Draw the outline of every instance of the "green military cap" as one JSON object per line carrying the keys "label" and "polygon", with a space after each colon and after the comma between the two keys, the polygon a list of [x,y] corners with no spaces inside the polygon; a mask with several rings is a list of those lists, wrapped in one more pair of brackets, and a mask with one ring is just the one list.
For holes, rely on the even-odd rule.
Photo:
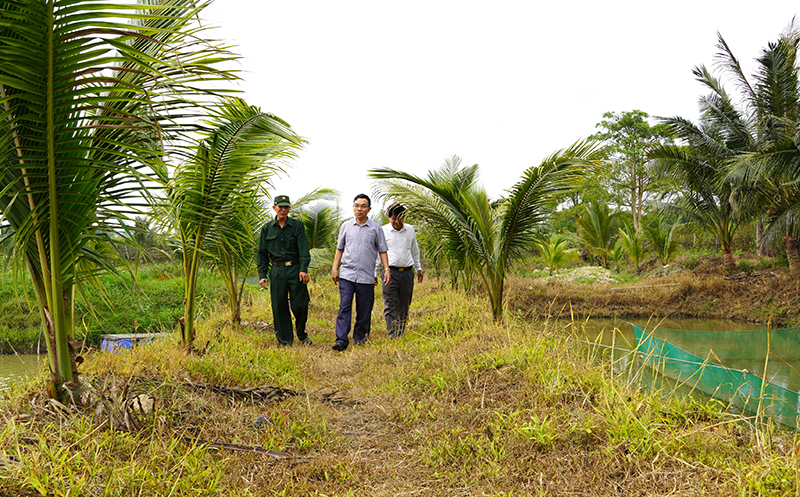
{"label": "green military cap", "polygon": [[279,195],[274,198],[274,205],[279,206],[285,206],[290,207],[291,203],[289,197],[285,195]]}

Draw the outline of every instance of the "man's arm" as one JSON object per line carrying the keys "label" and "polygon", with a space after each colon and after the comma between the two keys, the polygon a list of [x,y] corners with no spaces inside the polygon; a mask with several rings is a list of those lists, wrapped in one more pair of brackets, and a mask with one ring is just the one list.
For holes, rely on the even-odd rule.
{"label": "man's arm", "polygon": [[343,252],[343,249],[339,249],[337,248],[335,253],[333,262],[332,266],[332,270],[331,274],[333,280],[337,285],[339,281],[339,265],[340,265]]}
{"label": "man's arm", "polygon": [[420,251],[415,231],[412,226],[408,226],[411,228],[412,238],[411,253],[414,267],[415,267],[417,275],[417,279],[420,284],[423,280],[423,274],[421,266],[420,255]]}
{"label": "man's arm", "polygon": [[267,276],[270,268],[270,260],[266,245],[265,227],[260,231],[259,240],[259,245],[257,253],[257,268],[259,275],[259,283],[262,288],[267,288],[268,282]]}
{"label": "man's arm", "polygon": [[297,245],[299,256],[299,280],[304,284],[308,284],[309,280],[308,267],[311,260],[308,244],[305,232],[305,225],[299,220],[299,232],[297,236]]}
{"label": "man's arm", "polygon": [[340,227],[339,232],[337,239],[337,245],[332,266],[332,279],[337,285],[339,281],[339,268],[343,255],[344,249],[346,246],[346,225],[342,224]]}
{"label": "man's arm", "polygon": [[389,267],[388,257],[387,252],[379,252],[379,256],[382,264],[384,268],[383,277],[383,281],[384,285],[388,284],[391,278]]}

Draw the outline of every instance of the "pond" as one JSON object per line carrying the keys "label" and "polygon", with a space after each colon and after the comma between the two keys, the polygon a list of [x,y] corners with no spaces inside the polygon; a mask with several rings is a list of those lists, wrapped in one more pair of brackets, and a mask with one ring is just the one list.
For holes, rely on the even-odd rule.
{"label": "pond", "polygon": [[38,355],[34,354],[28,355],[4,355],[0,354],[0,391],[8,389],[17,381],[27,376],[32,376],[36,374],[41,361],[45,359],[47,355]]}
{"label": "pond", "polygon": [[[720,364],[732,370],[751,373],[786,391],[779,401],[782,405],[779,414],[772,417],[785,425],[796,427],[797,402],[796,393],[800,388],[800,330],[746,333],[755,330],[765,330],[766,326],[725,320],[673,319],[659,321],[635,320],[591,319],[579,324],[565,323],[561,325],[580,340],[592,344],[612,354],[614,369],[618,371],[630,371],[629,365],[637,366],[636,373],[641,376],[641,356],[636,363],[629,363],[634,357],[630,351],[635,348],[634,323],[640,327],[649,326],[648,332],[701,359]],[[650,371],[643,376],[657,388],[662,388],[671,383],[662,378],[654,379]],[[679,386],[678,391],[694,393],[693,380]]]}

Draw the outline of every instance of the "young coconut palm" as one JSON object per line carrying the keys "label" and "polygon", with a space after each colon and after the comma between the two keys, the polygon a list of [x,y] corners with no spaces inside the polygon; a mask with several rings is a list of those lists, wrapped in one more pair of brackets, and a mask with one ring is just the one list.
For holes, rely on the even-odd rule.
{"label": "young coconut palm", "polygon": [[577,254],[575,254],[573,249],[568,249],[569,238],[563,234],[553,234],[546,240],[536,240],[535,245],[539,253],[539,257],[549,270],[549,276],[552,276],[554,271],[560,269],[569,261],[577,258]]}
{"label": "young coconut palm", "polygon": [[310,250],[311,260],[308,268],[311,273],[316,274],[332,265],[339,227],[342,221],[341,213],[337,205],[330,203],[339,198],[340,193],[336,190],[325,188],[317,188],[294,202],[290,216],[301,220],[304,224],[307,239]]}
{"label": "young coconut palm", "polygon": [[248,192],[242,192],[241,196],[232,197],[209,229],[206,239],[206,250],[203,258],[217,271],[226,289],[231,322],[237,328],[241,323],[241,305],[246,278],[254,268],[257,249],[257,239],[259,228],[268,221],[270,211],[258,189]]}
{"label": "young coconut palm", "polygon": [[619,230],[619,243],[623,250],[627,253],[629,258],[635,265],[637,274],[641,273],[641,263],[644,259],[646,255],[643,243],[641,231],[637,232],[631,223],[626,222]]}
{"label": "young coconut palm", "polygon": [[487,293],[494,321],[501,320],[503,313],[504,288],[509,267],[529,253],[547,216],[552,198],[569,190],[571,181],[599,158],[595,144],[579,142],[569,148],[555,153],[540,164],[526,170],[521,178],[508,192],[507,196],[496,202],[491,202],[483,188],[477,184],[478,165],[461,169],[459,159],[455,157],[441,168],[432,171],[424,178],[387,168],[370,170],[370,177],[381,180],[375,188],[381,195],[410,206],[419,220],[430,224],[442,239],[453,260],[463,268],[471,269]]}
{"label": "young coconut palm", "polygon": [[162,148],[186,129],[177,125],[189,122],[200,112],[192,100],[207,94],[205,81],[233,79],[233,75],[214,68],[232,58],[218,43],[202,38],[203,30],[196,22],[203,5],[193,0],[150,0],[140,3],[87,0],[0,0],[0,144],[3,158],[0,168],[0,208],[4,220],[14,231],[16,266],[29,272],[46,333],[51,378],[49,395],[64,398],[63,383],[78,383],[74,319],[74,299],[77,286],[99,270],[114,270],[108,259],[92,247],[103,245],[106,236],[146,203],[147,175],[160,168]]}
{"label": "young coconut palm", "polygon": [[642,229],[644,233],[644,237],[648,250],[657,258],[662,265],[667,265],[677,254],[680,247],[679,242],[680,229],[684,226],[679,219],[671,219],[662,212],[657,212],[654,218],[642,225]]}
{"label": "young coconut palm", "polygon": [[584,250],[603,267],[607,269],[609,265],[608,261],[619,237],[619,227],[621,220],[620,211],[612,210],[606,205],[592,202],[584,205],[584,212],[576,221],[577,232],[578,238]]}
{"label": "young coconut palm", "polygon": [[290,216],[300,220],[304,223],[309,249],[322,248],[330,248],[336,244],[339,226],[341,225],[341,216],[336,206],[331,204],[339,198],[340,194],[337,190],[326,188],[317,188],[293,202]]}
{"label": "young coconut palm", "polygon": [[[281,161],[294,157],[303,140],[293,132],[288,124],[273,115],[261,112],[258,108],[249,106],[242,99],[228,99],[217,109],[208,122],[209,129],[197,144],[192,158],[177,168],[166,186],[167,197],[160,211],[163,222],[177,233],[182,252],[185,283],[185,312],[182,324],[182,340],[188,350],[192,350],[195,337],[194,316],[197,278],[204,258],[209,253],[206,244],[207,239],[214,238],[217,250],[223,247],[226,255],[254,242],[256,229],[265,218],[258,219],[249,212],[233,212],[240,209],[250,209],[257,205],[254,199],[266,193],[265,189],[274,175],[282,170]],[[217,267],[233,267],[220,261]]]}

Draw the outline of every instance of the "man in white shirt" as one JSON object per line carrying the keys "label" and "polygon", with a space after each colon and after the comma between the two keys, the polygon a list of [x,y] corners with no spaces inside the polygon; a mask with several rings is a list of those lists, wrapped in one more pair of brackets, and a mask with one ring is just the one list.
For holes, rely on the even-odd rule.
{"label": "man in white shirt", "polygon": [[392,338],[398,337],[403,334],[406,325],[409,309],[413,294],[415,274],[418,283],[423,282],[423,274],[420,259],[420,252],[414,227],[404,223],[405,207],[400,204],[393,204],[386,213],[391,223],[382,226],[388,247],[387,255],[391,277],[388,283],[383,283],[384,314],[388,336]]}

